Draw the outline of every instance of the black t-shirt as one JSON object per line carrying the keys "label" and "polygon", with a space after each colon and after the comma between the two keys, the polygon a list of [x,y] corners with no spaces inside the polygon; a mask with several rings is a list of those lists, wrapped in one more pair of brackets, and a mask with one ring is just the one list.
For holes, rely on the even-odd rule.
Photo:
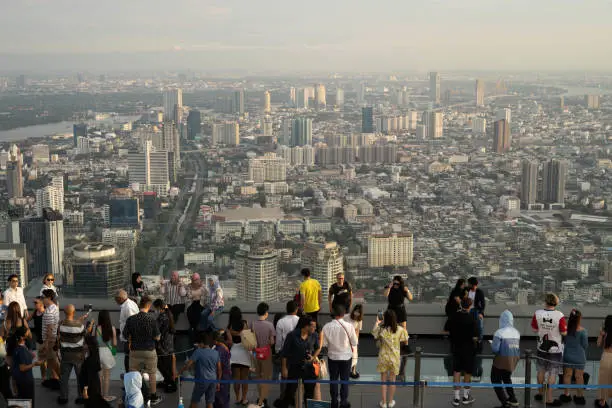
{"label": "black t-shirt", "polygon": [[[333,296],[332,307],[338,304],[348,307],[350,306],[350,296],[352,291],[351,287],[349,283],[345,281],[341,287],[335,282],[329,289],[329,294]],[[350,312],[348,309],[346,312]]]}
{"label": "black t-shirt", "polygon": [[452,314],[448,319],[443,330],[449,332],[451,345],[453,352],[470,352],[475,348],[474,338],[479,336],[478,326],[472,315],[467,312],[459,311]]}
{"label": "black t-shirt", "polygon": [[401,285],[392,285],[389,291],[388,298],[388,303],[390,308],[397,308],[403,306],[404,300],[407,296],[405,290],[405,286]]}
{"label": "black t-shirt", "polygon": [[131,339],[131,350],[155,350],[156,341],[155,338],[161,335],[160,333],[158,325],[154,317],[151,313],[146,313],[141,311],[137,314],[132,316],[127,319],[123,332],[123,337],[127,339]]}

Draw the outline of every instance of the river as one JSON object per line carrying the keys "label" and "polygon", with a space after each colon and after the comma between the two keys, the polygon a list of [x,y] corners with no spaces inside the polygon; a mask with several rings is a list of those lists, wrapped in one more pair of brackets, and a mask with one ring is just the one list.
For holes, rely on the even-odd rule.
{"label": "river", "polygon": [[605,95],[612,94],[612,89],[608,89],[602,88],[602,89],[595,87],[572,87],[560,86],[568,90],[564,95],[569,96],[582,96],[590,94],[593,95]]}
{"label": "river", "polygon": [[[23,127],[4,131],[0,131],[0,142],[15,141],[25,140],[31,138],[38,138],[56,134],[73,134],[73,124],[76,122],[68,121],[37,125]],[[140,118],[140,116],[120,116],[110,119],[96,122],[99,124],[110,125],[114,122],[134,121]],[[93,126],[94,122],[90,122],[90,125]]]}

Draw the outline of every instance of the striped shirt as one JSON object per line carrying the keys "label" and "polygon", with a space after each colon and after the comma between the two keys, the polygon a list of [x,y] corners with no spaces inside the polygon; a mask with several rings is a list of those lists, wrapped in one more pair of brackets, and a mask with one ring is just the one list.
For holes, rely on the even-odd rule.
{"label": "striped shirt", "polygon": [[50,306],[46,307],[43,315],[42,322],[42,339],[43,343],[48,341],[51,342],[55,342],[56,338],[56,334],[58,329],[59,319],[59,310],[56,304],[51,304]]}
{"label": "striped shirt", "polygon": [[173,284],[169,281],[164,283],[163,290],[164,295],[166,303],[170,305],[184,304],[185,302],[186,291],[185,286],[181,283]]}
{"label": "striped shirt", "polygon": [[65,320],[60,323],[59,331],[60,349],[62,353],[62,358],[64,361],[68,357],[73,357],[77,360],[82,360],[85,332],[85,328],[82,322],[78,320]]}

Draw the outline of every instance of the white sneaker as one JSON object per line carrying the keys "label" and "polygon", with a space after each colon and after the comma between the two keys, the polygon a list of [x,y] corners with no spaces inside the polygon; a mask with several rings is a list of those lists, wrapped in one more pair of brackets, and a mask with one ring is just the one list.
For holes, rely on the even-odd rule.
{"label": "white sneaker", "polygon": [[388,407],[387,403],[385,403],[382,401],[379,402],[379,407],[382,408],[388,408]]}
{"label": "white sneaker", "polygon": [[391,400],[393,401],[390,401],[387,405],[388,408],[394,408],[396,404],[395,400]]}

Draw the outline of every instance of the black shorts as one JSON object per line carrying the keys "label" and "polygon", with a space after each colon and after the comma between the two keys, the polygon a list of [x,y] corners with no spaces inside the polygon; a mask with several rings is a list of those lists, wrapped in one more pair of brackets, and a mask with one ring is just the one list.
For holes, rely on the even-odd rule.
{"label": "black shorts", "polygon": [[457,372],[471,375],[473,373],[475,362],[475,353],[470,350],[465,350],[462,352],[453,352],[452,360],[453,364],[453,372]]}
{"label": "black shorts", "polygon": [[396,306],[389,305],[387,310],[392,310],[396,313],[397,323],[402,323],[406,322],[407,318],[406,310],[404,305]]}

